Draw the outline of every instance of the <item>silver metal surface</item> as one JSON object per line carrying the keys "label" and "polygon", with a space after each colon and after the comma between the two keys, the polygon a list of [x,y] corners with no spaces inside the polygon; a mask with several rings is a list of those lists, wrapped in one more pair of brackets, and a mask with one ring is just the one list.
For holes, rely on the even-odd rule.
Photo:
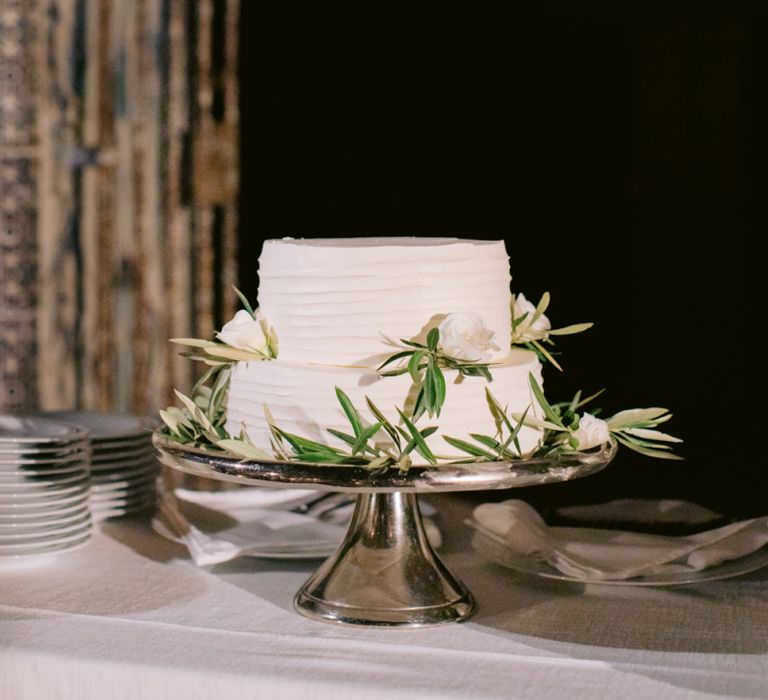
{"label": "silver metal surface", "polygon": [[533,556],[526,556],[512,551],[507,542],[502,538],[485,530],[476,523],[470,522],[475,531],[472,541],[472,546],[490,560],[516,571],[545,578],[594,586],[619,586],[623,587],[662,586],[675,586],[701,582],[721,580],[744,575],[768,566],[768,547],[763,547],[751,553],[734,560],[727,560],[722,563],[700,570],[688,570],[651,574],[625,579],[591,579],[563,573],[553,566]]}
{"label": "silver metal surface", "polygon": [[297,593],[295,603],[297,610],[308,617],[338,623],[418,627],[462,620],[470,616],[476,606],[470,592],[452,575],[432,549],[424,532],[415,493],[361,493],[358,498],[348,532],[338,551],[325,562]]}
{"label": "silver metal surface", "polygon": [[583,477],[605,468],[614,458],[617,448],[615,443],[607,444],[597,451],[510,462],[455,464],[442,466],[415,466],[406,471],[371,472],[362,467],[289,462],[246,461],[186,448],[156,433],[153,440],[165,465],[189,474],[239,483],[278,487],[302,486],[322,491],[332,490],[358,493],[357,504],[346,536],[339,548],[308,580],[294,598],[296,609],[305,616],[328,622],[364,625],[420,627],[464,620],[473,613],[475,606],[471,593],[452,575],[432,549],[425,535],[417,502],[417,493],[501,489],[529,486]]}
{"label": "silver metal surface", "polygon": [[252,461],[215,454],[201,450],[187,448],[156,433],[152,439],[160,454],[160,459],[164,464],[192,475],[226,480],[244,484],[256,484],[290,488],[298,486],[320,490],[359,492],[404,492],[419,493],[507,489],[570,480],[600,471],[610,463],[615,455],[618,446],[612,442],[593,452],[565,454],[519,461],[413,466],[407,471],[372,472],[364,467],[300,462]]}

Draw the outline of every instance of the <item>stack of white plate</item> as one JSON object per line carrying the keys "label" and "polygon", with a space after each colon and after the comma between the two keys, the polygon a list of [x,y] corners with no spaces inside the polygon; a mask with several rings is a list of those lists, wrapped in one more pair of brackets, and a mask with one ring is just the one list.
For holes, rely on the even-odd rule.
{"label": "stack of white plate", "polygon": [[64,422],[36,417],[0,415],[0,565],[44,558],[80,547],[90,538],[92,528],[89,506],[89,450],[87,430]]}
{"label": "stack of white plate", "polygon": [[91,441],[91,486],[90,507],[94,520],[99,521],[142,512],[155,507],[155,481],[160,469],[151,440],[151,432],[157,425],[155,420],[137,416],[72,411],[46,414],[79,425],[88,430]]}

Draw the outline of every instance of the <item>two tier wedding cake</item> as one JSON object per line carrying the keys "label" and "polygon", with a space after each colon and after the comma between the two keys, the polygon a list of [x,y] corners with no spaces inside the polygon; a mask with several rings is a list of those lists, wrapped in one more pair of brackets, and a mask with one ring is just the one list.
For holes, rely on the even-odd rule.
{"label": "two tier wedding cake", "polygon": [[[541,365],[535,353],[511,347],[512,331],[509,259],[503,242],[442,238],[268,239],[259,260],[258,320],[272,330],[274,358],[267,361],[240,361],[232,366],[226,410],[226,429],[230,435],[246,434],[253,445],[270,448],[270,419],[286,432],[338,447],[343,443],[328,430],[348,430],[348,424],[334,391],[337,386],[356,406],[365,407],[369,398],[393,424],[401,421],[397,409],[414,400],[415,381],[410,372],[385,377],[378,368],[386,358],[413,347],[402,341],[424,344],[431,329],[439,329],[440,352],[455,359],[487,365],[489,373],[474,375],[445,367],[445,399],[438,416],[423,417],[425,422],[439,427],[426,439],[435,454],[463,456],[441,437],[494,433],[486,389],[511,413],[521,413],[536,403],[531,396],[529,374],[541,384]],[[540,434],[537,429],[525,426],[518,435],[522,453],[535,449]],[[224,342],[238,332],[237,319],[218,335]]]}

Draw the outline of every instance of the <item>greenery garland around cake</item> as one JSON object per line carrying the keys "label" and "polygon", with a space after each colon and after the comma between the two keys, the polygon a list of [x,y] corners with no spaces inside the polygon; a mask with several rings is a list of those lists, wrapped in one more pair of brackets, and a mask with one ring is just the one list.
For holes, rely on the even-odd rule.
{"label": "greenery garland around cake", "polygon": [[[427,439],[439,430],[439,425],[418,426],[423,417],[438,419],[447,394],[444,369],[456,370],[460,382],[465,376],[480,376],[492,384],[491,350],[499,350],[478,314],[447,314],[422,340],[401,338],[399,349],[377,368],[382,377],[410,374],[412,388],[401,407],[395,407],[400,421],[393,423],[368,396],[365,407],[374,420],[367,419],[338,386],[334,392],[350,427],[346,430],[325,429],[345,447],[337,447],[288,432],[279,427],[265,405],[265,413],[270,429],[270,451],[252,444],[244,425],[237,436],[226,432],[226,404],[232,365],[237,362],[268,361],[278,356],[278,341],[273,330],[237,289],[243,308],[210,340],[177,338],[170,341],[184,346],[183,355],[208,366],[188,395],[175,391],[182,407],[172,406],[160,411],[164,437],[185,446],[248,460],[293,461],[364,466],[372,470],[407,469],[416,462],[437,464],[517,460],[587,451],[613,440],[645,456],[666,459],[681,459],[671,450],[681,440],[657,429],[673,416],[666,408],[630,409],[603,420],[598,409],[584,410],[602,391],[584,398],[580,390],[569,402],[549,403],[535,377],[529,373],[530,390],[535,402],[522,413],[510,413],[486,386],[485,394],[489,415],[489,433],[457,437],[442,435],[444,441],[467,457],[441,456],[427,444]],[[585,322],[554,330],[545,314],[551,298],[547,292],[535,306],[520,293],[512,299],[512,346],[524,347],[562,370],[553,353],[553,336],[581,333],[593,325]],[[524,425],[541,431],[534,451],[524,454],[518,438]]]}

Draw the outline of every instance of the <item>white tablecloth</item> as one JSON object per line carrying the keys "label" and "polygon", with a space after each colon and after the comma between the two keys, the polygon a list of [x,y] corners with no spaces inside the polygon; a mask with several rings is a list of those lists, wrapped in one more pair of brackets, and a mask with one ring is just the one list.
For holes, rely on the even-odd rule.
{"label": "white tablecloth", "polygon": [[375,698],[563,698],[569,700],[604,698],[768,698],[768,572],[757,572],[738,579],[663,589],[586,586],[528,577],[486,562],[468,548],[469,534],[460,521],[470,513],[469,504],[454,496],[431,499],[442,514],[446,563],[475,593],[480,609],[470,622],[420,630],[348,627],[312,622],[292,612],[292,597],[317,564],[244,559],[207,570],[194,568],[183,549],[154,535],[145,520],[109,523],[86,548],[61,557],[51,566],[31,571],[0,572],[0,699],[7,700],[74,698],[81,700],[237,698],[365,700]]}

